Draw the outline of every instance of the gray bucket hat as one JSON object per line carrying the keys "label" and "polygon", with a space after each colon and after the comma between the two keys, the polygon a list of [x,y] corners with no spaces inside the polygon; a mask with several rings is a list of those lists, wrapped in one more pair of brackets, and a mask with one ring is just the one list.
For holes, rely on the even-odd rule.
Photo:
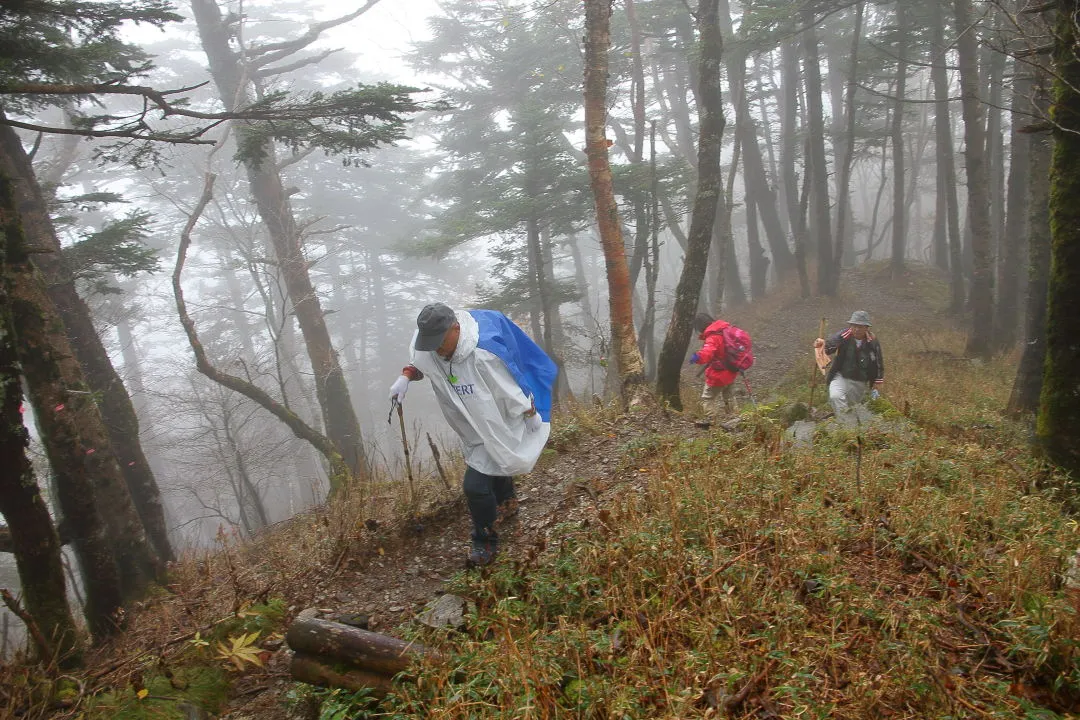
{"label": "gray bucket hat", "polygon": [[853,312],[847,324],[854,325],[866,326],[868,327],[872,325],[868,311],[858,310]]}

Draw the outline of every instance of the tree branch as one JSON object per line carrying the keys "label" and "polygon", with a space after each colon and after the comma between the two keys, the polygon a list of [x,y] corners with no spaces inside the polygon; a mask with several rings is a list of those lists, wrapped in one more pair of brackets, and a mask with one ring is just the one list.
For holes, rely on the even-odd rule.
{"label": "tree branch", "polygon": [[298,60],[296,62],[282,66],[264,68],[254,73],[255,79],[261,79],[290,72],[309,65],[317,64],[334,53],[341,52],[342,48],[337,48],[324,51],[321,54]]}
{"label": "tree branch", "polygon": [[199,139],[205,130],[185,135],[174,135],[149,132],[144,133],[138,129],[120,130],[102,130],[67,128],[54,127],[16,121],[6,117],[0,119],[0,124],[36,132],[64,135],[76,135],[84,137],[91,137],[106,138],[110,137],[139,140],[144,140],[177,144],[215,144],[213,140]]}
{"label": "tree branch", "polygon": [[335,19],[329,20],[311,25],[305,33],[299,37],[292,40],[269,44],[249,49],[245,54],[249,67],[257,69],[286,58],[314,42],[327,30],[350,21],[371,9],[380,0],[368,0],[365,4],[353,12]]}
{"label": "tree branch", "polygon": [[326,458],[330,465],[331,487],[339,486],[343,478],[349,478],[349,470],[330,440],[309,426],[297,415],[286,408],[257,386],[243,379],[218,370],[210,361],[198,336],[194,322],[188,314],[181,284],[182,271],[191,242],[192,231],[213,196],[213,187],[216,177],[213,173],[206,173],[203,192],[181,233],[172,283],[178,314],[194,354],[198,371],[215,382],[252,400],[279,419],[299,438],[307,441]]}

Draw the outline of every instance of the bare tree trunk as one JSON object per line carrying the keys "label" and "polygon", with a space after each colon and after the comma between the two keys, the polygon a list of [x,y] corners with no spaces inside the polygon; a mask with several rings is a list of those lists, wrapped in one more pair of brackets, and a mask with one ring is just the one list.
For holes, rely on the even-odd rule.
{"label": "bare tree trunk", "polygon": [[858,50],[862,32],[865,2],[861,0],[856,4],[855,15],[855,23],[849,62],[849,69],[846,81],[844,107],[845,117],[837,196],[837,222],[836,245],[833,255],[833,284],[835,291],[839,293],[842,260],[849,251],[848,243],[852,228],[848,226],[849,219],[853,220],[850,195],[850,186],[855,146],[856,117],[855,96],[858,78]]}
{"label": "bare tree trunk", "polygon": [[941,236],[935,230],[935,263],[943,269],[947,267],[950,271],[950,313],[957,314],[961,312],[964,304],[964,281],[961,252],[962,241],[960,232],[959,209],[952,129],[949,102],[949,85],[946,67],[946,51],[943,31],[945,20],[939,3],[930,3],[934,14],[931,21],[933,35],[932,42],[935,55],[931,69],[931,77],[934,88],[934,98],[937,175],[937,211],[940,215]]}
{"label": "bare tree trunk", "polygon": [[789,39],[781,42],[781,174],[789,226],[793,235],[798,222],[800,189],[798,176],[796,172],[796,158],[799,146],[798,119],[798,89],[800,81],[800,72],[797,40]]}
{"label": "bare tree trunk", "polygon": [[220,371],[210,361],[192,320],[187,312],[182,285],[182,273],[191,240],[191,233],[211,198],[215,176],[211,175],[206,176],[202,195],[181,233],[176,262],[172,276],[172,284],[178,315],[196,360],[196,369],[215,382],[254,401],[281,421],[298,437],[308,442],[325,458],[329,467],[330,484],[333,491],[342,490],[350,471],[331,440],[314,429],[295,413],[275,400],[267,393],[249,381]]}
{"label": "bare tree trunk", "polygon": [[588,166],[596,208],[598,226],[607,267],[611,331],[623,399],[629,406],[641,402],[644,379],[642,358],[637,347],[632,308],[632,291],[613,185],[605,135],[608,74],[608,53],[610,45],[610,0],[585,0],[586,29],[584,75],[586,142]]}
{"label": "bare tree trunk", "polygon": [[720,153],[724,122],[720,89],[720,67],[723,45],[718,16],[719,0],[699,0],[697,16],[699,31],[700,62],[698,74],[700,82],[698,173],[697,189],[692,213],[687,252],[675,295],[673,312],[659,357],[657,389],[659,395],[680,410],[679,384],[681,369],[691,334],[691,324],[696,311],[707,263],[708,252],[716,217],[716,210],[721,191]]}
{"label": "bare tree trunk", "polygon": [[[989,96],[985,104],[987,115],[986,150],[985,157],[987,169],[990,216],[990,237],[991,273],[999,272],[1003,256],[1003,239],[1006,197],[1005,192],[1004,143],[1002,124],[1003,94],[1003,79],[1007,55],[996,48],[986,48],[989,53],[988,68]],[[997,36],[1001,34],[1001,13],[991,5],[987,7],[994,18],[994,28],[988,31]],[[998,347],[998,339],[993,336],[994,345]]]}
{"label": "bare tree trunk", "polygon": [[896,45],[898,59],[897,68],[894,111],[892,120],[891,137],[893,156],[893,202],[892,247],[890,270],[893,278],[898,278],[904,273],[907,233],[907,207],[905,201],[905,184],[904,119],[907,66],[905,58],[906,49],[902,43],[908,32],[905,10],[905,0],[897,0],[895,15],[897,36],[900,40]]}
{"label": "bare tree trunk", "polygon": [[89,309],[77,293],[74,280],[64,261],[59,240],[52,223],[44,197],[33,173],[33,168],[18,136],[9,125],[0,127],[0,160],[15,181],[15,194],[24,231],[34,247],[44,251],[33,254],[33,263],[43,274],[51,302],[62,319],[68,343],[81,368],[81,372],[97,402],[107,435],[108,453],[115,454],[131,502],[135,503],[142,527],[153,543],[155,554],[166,560],[173,557],[158,486],[141,445],[138,420],[133,404],[96,331]]}
{"label": "bare tree trunk", "polygon": [[756,300],[764,297],[767,287],[767,280],[769,260],[760,242],[756,214],[756,208],[752,197],[748,196],[744,199],[745,205],[747,240],[750,256],[750,267],[751,297]]}
{"label": "bare tree trunk", "polygon": [[990,247],[991,238],[988,177],[985,159],[985,136],[979,92],[979,79],[977,65],[977,41],[971,26],[971,0],[954,0],[954,12],[955,26],[959,32],[957,44],[961,82],[962,105],[965,129],[965,152],[968,193],[968,222],[971,232],[973,270],[970,303],[973,318],[966,352],[971,356],[985,357],[992,351],[993,311],[993,278]]}
{"label": "bare tree trunk", "polygon": [[[1008,413],[1015,414],[1037,411],[1041,392],[1046,346],[1046,317],[1051,255],[1051,234],[1049,208],[1050,170],[1054,138],[1047,134],[1040,134],[1030,138],[1028,157],[1029,190],[1027,206],[1028,214],[1028,294],[1026,304],[1026,334],[1021,358],[1008,405]],[[1044,70],[1039,70],[1033,83],[1034,103],[1038,114],[1045,117],[1049,112],[1048,76]]]}
{"label": "bare tree trunk", "polygon": [[[741,146],[744,183],[747,195],[753,195],[755,199],[776,274],[781,277],[795,268],[795,261],[781,222],[774,189],[770,186],[745,85],[746,51],[740,50],[729,54],[726,62],[732,102],[735,109],[735,133]],[[718,11],[721,35],[728,37],[734,37],[729,0],[720,0]],[[788,131],[782,127],[782,134]]]}
{"label": "bare tree trunk", "polygon": [[1031,135],[1020,131],[1027,123],[1026,116],[1032,109],[1031,98],[1033,83],[1027,64],[1019,60],[1013,61],[1012,111],[1006,221],[998,267],[998,295],[995,340],[1000,349],[1012,348],[1018,337],[1021,273],[1026,238],[1028,234],[1030,168],[1029,164]]}
{"label": "bare tree trunk", "polygon": [[803,6],[802,16],[807,28],[803,31],[805,59],[804,69],[806,88],[809,172],[812,172],[811,193],[812,214],[811,233],[816,240],[818,272],[817,285],[818,294],[830,296],[836,294],[836,280],[833,276],[831,214],[830,209],[828,173],[824,143],[825,137],[820,66],[817,34],[814,28],[816,22],[813,6],[809,4]]}
{"label": "bare tree trunk", "polygon": [[25,607],[53,648],[38,648],[42,660],[48,662],[51,658],[43,655],[51,650],[64,659],[77,653],[79,643],[74,621],[66,597],[60,540],[39,489],[27,453],[29,435],[23,423],[18,340],[12,310],[10,280],[6,270],[9,259],[25,263],[25,240],[16,214],[13,180],[0,173],[0,419],[3,429],[0,436],[0,511],[9,529]]}
{"label": "bare tree trunk", "polygon": [[[267,144],[261,161],[245,161],[250,190],[262,220],[267,229],[310,360],[326,432],[354,477],[361,478],[367,475],[367,462],[359,425],[341,367],[327,327],[319,299],[311,280],[299,230],[275,163],[273,148]],[[202,44],[221,98],[227,108],[234,108],[246,99],[252,78],[246,75],[241,56],[230,49],[230,34],[215,0],[191,0]]]}

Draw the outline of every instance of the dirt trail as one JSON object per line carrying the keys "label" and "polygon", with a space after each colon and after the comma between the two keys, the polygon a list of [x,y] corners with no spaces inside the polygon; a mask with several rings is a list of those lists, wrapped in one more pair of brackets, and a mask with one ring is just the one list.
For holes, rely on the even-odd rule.
{"label": "dirt trail", "polygon": [[[368,614],[371,630],[392,633],[395,626],[415,615],[423,605],[441,593],[446,579],[463,569],[471,529],[463,499],[416,524],[366,533],[361,549],[343,562],[330,579],[315,592],[313,606],[339,613]],[[777,293],[753,305],[735,309],[724,317],[752,333],[757,360],[749,374],[756,398],[761,402],[801,362],[811,372],[810,342],[817,334],[821,316],[828,317],[828,331],[842,327],[853,309],[868,310],[881,337],[887,361],[889,322],[910,322],[940,313],[923,294],[930,271],[920,270],[899,281],[892,281],[881,267],[845,275],[842,294],[836,299],[799,299],[797,292]],[[645,476],[619,466],[624,449],[636,439],[655,433],[695,436],[707,432],[694,427],[691,417],[654,411],[645,416],[611,421],[600,435],[587,437],[549,460],[543,460],[536,471],[518,479],[517,488],[521,503],[519,515],[500,529],[504,555],[516,556],[535,546],[555,523],[580,521],[615,494],[646,482]],[[265,675],[249,677],[237,689],[240,695],[222,717],[232,720],[284,720],[289,717],[281,699],[289,684],[286,650],[276,654]],[[683,381],[699,388],[702,379],[688,368]]]}

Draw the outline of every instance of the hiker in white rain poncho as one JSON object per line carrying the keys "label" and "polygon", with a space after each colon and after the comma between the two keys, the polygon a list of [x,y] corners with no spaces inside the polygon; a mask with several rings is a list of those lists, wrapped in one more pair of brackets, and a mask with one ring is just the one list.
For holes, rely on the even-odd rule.
{"label": "hiker in white rain poncho", "polygon": [[519,328],[503,314],[492,310],[473,310],[457,313],[442,303],[425,306],[418,316],[412,360],[391,388],[391,400],[403,401],[410,382],[428,376],[446,420],[461,439],[466,466],[463,486],[474,527],[469,562],[474,565],[490,564],[498,550],[498,537],[494,526],[501,507],[508,512],[517,508],[512,476],[532,470],[550,434],[551,389],[558,371],[553,361]]}

